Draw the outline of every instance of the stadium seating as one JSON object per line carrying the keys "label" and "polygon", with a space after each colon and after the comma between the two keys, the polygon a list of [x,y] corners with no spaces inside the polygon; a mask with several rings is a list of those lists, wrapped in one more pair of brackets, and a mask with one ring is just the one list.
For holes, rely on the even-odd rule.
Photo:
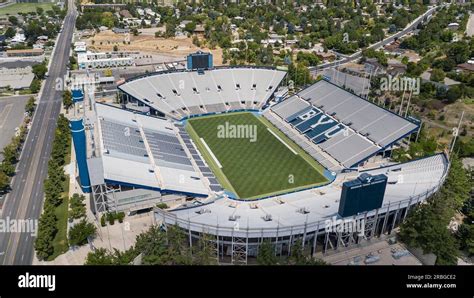
{"label": "stadium seating", "polygon": [[[326,81],[321,80],[291,97],[271,107],[272,111],[288,123],[345,167],[349,168],[354,166],[410,133],[417,129],[417,125],[401,117],[375,105],[345,90]],[[323,158],[321,163],[325,162]]]}
{"label": "stadium seating", "polygon": [[220,68],[202,72],[181,71],[175,72],[165,72],[137,78],[120,85],[119,89],[126,93],[136,100],[140,101],[147,105],[176,119],[195,115],[245,109],[260,109],[270,98],[276,90],[286,73],[278,70],[262,68]]}

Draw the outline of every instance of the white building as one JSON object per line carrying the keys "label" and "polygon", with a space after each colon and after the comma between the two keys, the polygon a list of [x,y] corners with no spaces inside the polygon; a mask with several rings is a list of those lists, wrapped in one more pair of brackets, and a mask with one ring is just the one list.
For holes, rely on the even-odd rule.
{"label": "white building", "polygon": [[146,8],[145,11],[146,14],[153,17],[157,14],[149,8]]}
{"label": "white building", "polygon": [[97,53],[88,52],[84,53],[78,53],[78,64],[80,69],[110,68],[111,67],[121,67],[130,66],[134,65],[134,58],[132,57],[133,53],[127,52],[103,52]]}
{"label": "white building", "polygon": [[13,44],[20,43],[22,43],[26,41],[26,38],[24,34],[22,33],[16,33],[14,37],[12,38],[10,42]]}

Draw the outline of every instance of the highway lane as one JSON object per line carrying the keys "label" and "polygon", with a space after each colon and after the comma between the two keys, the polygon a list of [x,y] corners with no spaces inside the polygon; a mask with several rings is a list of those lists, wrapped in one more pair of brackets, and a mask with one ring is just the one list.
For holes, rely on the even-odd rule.
{"label": "highway lane", "polygon": [[[56,90],[56,78],[63,78],[66,73],[66,66],[69,58],[70,46],[74,29],[77,13],[72,0],[68,0],[68,13],[64,21],[63,31],[58,40],[49,71],[49,76],[46,80],[33,120],[31,129],[29,133],[17,167],[17,172],[12,183],[12,190],[7,196],[1,215],[1,219],[38,219],[41,213],[44,198],[43,183],[47,175],[47,165],[50,157],[57,119],[61,108],[61,90]],[[0,233],[0,264],[28,265],[32,263],[34,254],[34,237],[29,233]]]}
{"label": "highway lane", "polygon": [[[417,28],[418,24],[423,21],[424,18],[429,16],[433,14],[437,7],[434,7],[429,9],[412,23],[401,31],[389,37],[388,37],[381,41],[371,45],[366,48],[371,48],[375,49],[389,44],[395,40],[395,38],[400,38],[406,35],[410,32]],[[311,74],[315,75],[318,71],[352,62],[362,57],[362,50],[348,56],[346,56],[341,60],[323,64],[313,67],[309,68]]]}

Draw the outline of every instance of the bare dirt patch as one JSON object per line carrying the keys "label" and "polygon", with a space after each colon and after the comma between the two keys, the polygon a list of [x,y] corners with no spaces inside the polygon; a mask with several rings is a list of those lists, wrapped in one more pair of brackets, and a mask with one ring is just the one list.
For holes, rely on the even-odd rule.
{"label": "bare dirt patch", "polygon": [[[195,52],[199,50],[212,53],[214,57],[214,65],[222,65],[222,49],[218,48],[211,50],[207,48],[199,48],[192,43],[192,38],[187,37],[177,38],[157,38],[149,34],[145,34],[136,36],[123,34],[116,34],[109,30],[98,33],[87,40],[89,49],[97,51],[112,51],[115,45],[122,51],[138,51],[149,54],[166,56],[176,58],[183,58],[187,55]],[[127,41],[127,37],[130,41],[129,45]]]}

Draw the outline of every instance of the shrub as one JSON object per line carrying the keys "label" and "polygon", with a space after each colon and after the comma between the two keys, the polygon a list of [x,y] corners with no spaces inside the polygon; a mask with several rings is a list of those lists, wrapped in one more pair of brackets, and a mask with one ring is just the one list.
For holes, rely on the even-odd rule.
{"label": "shrub", "polygon": [[164,209],[168,208],[168,205],[166,203],[160,202],[162,203],[158,203],[156,206],[157,208]]}
{"label": "shrub", "polygon": [[114,225],[115,221],[115,217],[114,213],[107,213],[107,221],[108,221],[110,225]]}
{"label": "shrub", "polygon": [[102,227],[105,227],[106,225],[106,216],[104,213],[101,217],[100,222]]}
{"label": "shrub", "polygon": [[123,220],[125,216],[125,213],[124,212],[120,212],[116,214],[116,218],[118,219],[119,223],[123,223]]}

